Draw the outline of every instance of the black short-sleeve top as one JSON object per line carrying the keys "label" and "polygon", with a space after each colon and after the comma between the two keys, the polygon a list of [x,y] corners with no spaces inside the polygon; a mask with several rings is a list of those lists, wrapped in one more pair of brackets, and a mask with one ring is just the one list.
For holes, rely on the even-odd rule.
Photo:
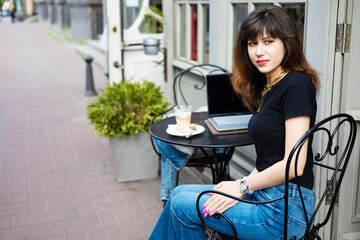
{"label": "black short-sleeve top", "polygon": [[[254,114],[249,123],[249,135],[253,138],[257,155],[256,163],[256,167],[259,172],[264,170],[279,161],[283,160],[285,152],[285,120],[295,117],[302,116],[310,116],[310,128],[314,126],[317,108],[315,90],[310,80],[305,74],[297,72],[290,72],[274,86],[267,94],[260,111]],[[313,165],[313,155],[311,145],[313,139],[309,139],[308,151],[307,156],[307,160],[303,174],[299,179],[300,185],[309,189],[313,188],[314,177],[312,169]]]}

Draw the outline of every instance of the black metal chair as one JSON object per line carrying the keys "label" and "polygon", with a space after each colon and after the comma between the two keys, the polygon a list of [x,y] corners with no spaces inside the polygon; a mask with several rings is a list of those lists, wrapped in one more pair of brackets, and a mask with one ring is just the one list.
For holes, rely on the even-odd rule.
{"label": "black metal chair", "polygon": [[[230,195],[216,191],[211,190],[202,192],[197,199],[197,212],[205,228],[211,235],[212,239],[237,239],[237,232],[232,222],[224,214],[218,213],[214,215],[217,219],[223,217],[230,225],[233,230],[233,237],[226,236],[209,228],[204,221],[199,204],[201,196],[207,193],[217,193],[229,197],[233,199],[251,204],[266,204],[284,199],[285,204],[284,221],[284,239],[287,239],[288,206],[289,180],[289,174],[290,162],[297,150],[299,150],[295,157],[295,170],[297,167],[299,153],[306,141],[310,138],[317,139],[313,137],[322,133],[325,149],[320,150],[320,153],[316,153],[314,159],[314,167],[325,168],[328,172],[329,179],[324,190],[319,199],[312,216],[308,216],[305,207],[299,184],[297,183],[296,178],[298,175],[296,170],[295,174],[295,182],[299,190],[306,221],[306,231],[301,239],[321,239],[319,235],[319,229],[326,225],[329,220],[339,193],[341,183],[345,173],[355,141],[356,135],[356,122],[350,115],[344,114],[339,114],[329,117],[319,122],[304,134],[300,140],[294,146],[288,158],[286,167],[285,184],[285,194],[278,198],[267,201],[257,202],[240,199]],[[325,202],[330,202],[328,209],[324,218],[317,216],[320,208]],[[333,195],[331,202],[325,197],[333,190]],[[342,148],[336,143],[347,143]],[[315,223],[315,216],[318,217]],[[290,239],[297,239],[294,236]],[[343,136],[343,141],[339,138]],[[332,126],[333,122],[336,126]]]}
{"label": "black metal chair", "polygon": [[[183,92],[181,83],[184,76],[190,73],[195,74],[200,77],[202,81],[202,85],[200,86],[196,84],[193,87],[195,91],[199,91],[203,89],[206,85],[205,77],[210,74],[219,73],[227,73],[228,71],[223,68],[216,65],[210,64],[202,64],[198,65],[194,65],[190,67],[179,72],[175,77],[173,82],[173,86],[174,106],[162,113],[153,117],[150,124],[151,125],[153,124],[156,118],[165,116],[168,113],[176,106],[181,102],[181,103],[186,105],[189,104]],[[208,150],[200,148],[189,160],[185,166],[188,167],[210,167],[214,184],[218,182],[215,175],[215,171],[212,164],[222,164],[216,160],[220,159],[225,162],[228,162],[228,159],[223,158],[222,154],[219,154],[212,150],[206,151]],[[150,137],[152,145],[156,154],[161,158],[161,154],[158,150],[155,145],[152,137]],[[229,176],[229,171],[228,166],[225,166],[227,174],[226,174],[225,178]],[[177,182],[178,184],[179,171],[177,171]],[[231,158],[232,153],[226,155]]]}

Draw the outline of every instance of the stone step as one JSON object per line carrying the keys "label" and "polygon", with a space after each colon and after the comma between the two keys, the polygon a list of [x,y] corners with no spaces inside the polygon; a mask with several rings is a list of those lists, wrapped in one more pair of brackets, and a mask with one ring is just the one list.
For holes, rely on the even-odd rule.
{"label": "stone step", "polygon": [[107,63],[106,54],[101,52],[92,46],[88,45],[89,44],[84,45],[76,44],[75,49],[79,54],[83,57],[87,55],[93,57],[93,64],[95,64],[103,70],[104,72],[107,71]]}
{"label": "stone step", "polygon": [[87,40],[86,41],[87,45],[88,45],[98,51],[102,53],[102,54],[106,54],[106,52],[103,46],[101,46],[101,40],[99,39],[89,39]]}

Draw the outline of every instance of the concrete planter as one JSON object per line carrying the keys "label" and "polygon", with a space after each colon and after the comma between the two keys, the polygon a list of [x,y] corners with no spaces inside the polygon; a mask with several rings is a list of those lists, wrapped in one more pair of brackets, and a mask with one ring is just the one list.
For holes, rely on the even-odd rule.
{"label": "concrete planter", "polygon": [[133,138],[129,137],[127,141],[123,139],[113,138],[110,139],[110,146],[112,158],[114,162],[115,172],[117,181],[121,182],[155,178],[158,176],[159,164],[158,157],[153,151],[151,143],[149,134],[141,133]]}

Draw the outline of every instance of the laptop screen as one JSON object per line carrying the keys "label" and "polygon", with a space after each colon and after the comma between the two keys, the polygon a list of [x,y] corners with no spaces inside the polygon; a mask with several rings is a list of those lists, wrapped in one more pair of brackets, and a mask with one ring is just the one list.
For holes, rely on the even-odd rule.
{"label": "laptop screen", "polygon": [[241,99],[241,97],[236,94],[233,89],[230,80],[230,75],[226,73],[224,74],[214,74],[206,76],[208,111],[209,117],[224,116],[238,115],[247,114],[252,114],[244,105]]}

